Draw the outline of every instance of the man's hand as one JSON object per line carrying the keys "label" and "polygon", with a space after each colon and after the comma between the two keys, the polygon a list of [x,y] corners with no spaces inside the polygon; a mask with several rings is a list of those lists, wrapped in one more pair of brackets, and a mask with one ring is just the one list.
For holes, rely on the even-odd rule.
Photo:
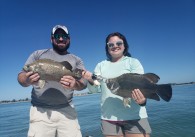
{"label": "man's hand", "polygon": [[82,73],[82,77],[87,80],[88,80],[88,82],[92,85],[94,85],[94,80],[92,78],[93,73],[89,72],[91,71],[84,70]]}
{"label": "man's hand", "polygon": [[76,85],[76,81],[75,78],[74,78],[71,76],[63,76],[60,81],[60,82],[64,88],[69,89],[75,89]]}
{"label": "man's hand", "polygon": [[33,72],[21,72],[18,76],[18,81],[22,86],[27,87],[28,86],[37,84],[38,81],[40,77],[38,74],[39,73],[34,73],[33,75]]}
{"label": "man's hand", "polygon": [[40,77],[38,73],[34,73],[33,75],[33,72],[27,72],[26,75],[26,83],[30,85],[33,85],[37,83]]}
{"label": "man's hand", "polygon": [[86,79],[87,80],[92,80],[92,75],[93,75],[90,71],[84,70],[82,73],[82,77]]}

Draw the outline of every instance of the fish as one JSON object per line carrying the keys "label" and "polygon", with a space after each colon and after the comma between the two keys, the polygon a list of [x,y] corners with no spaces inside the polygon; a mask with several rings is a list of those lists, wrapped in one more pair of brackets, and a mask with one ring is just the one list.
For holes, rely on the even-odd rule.
{"label": "fish", "polygon": [[145,98],[152,99],[157,101],[161,101],[159,100],[162,99],[167,102],[169,102],[172,97],[172,89],[171,84],[157,84],[157,83],[160,79],[161,78],[157,75],[153,73],[138,74],[136,73],[126,73],[117,77],[108,79],[105,80],[106,84],[108,88],[113,94],[123,97],[124,99],[128,98],[132,98],[131,93],[134,89],[140,89]]}
{"label": "fish", "polygon": [[62,77],[66,75],[68,75],[74,77],[76,79],[81,79],[82,77],[82,71],[84,70],[78,69],[72,70],[72,68],[71,64],[67,61],[59,62],[49,59],[39,59],[30,64],[25,65],[23,68],[23,69],[25,72],[29,72],[32,71],[34,73],[38,73],[40,77],[39,81],[38,82],[38,86],[35,87],[43,88],[45,84],[46,81],[55,81],[59,82]]}

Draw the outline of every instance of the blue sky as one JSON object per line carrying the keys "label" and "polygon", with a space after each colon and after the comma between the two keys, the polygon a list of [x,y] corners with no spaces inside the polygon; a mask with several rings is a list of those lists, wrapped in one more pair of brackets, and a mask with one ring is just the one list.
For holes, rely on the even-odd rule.
{"label": "blue sky", "polygon": [[129,51],[133,57],[138,58],[144,67],[145,72],[153,72],[160,76],[161,79],[159,83],[170,83],[174,82],[178,83],[195,81],[195,0],[189,0],[112,0],[108,1],[104,0],[60,0],[56,1],[52,0],[0,0],[0,51],[1,63],[0,79],[1,83],[0,90],[0,100],[22,99],[27,97],[30,98],[31,92],[31,87],[25,88],[21,87],[17,81],[17,74],[22,68],[29,55],[35,50],[48,48],[52,48],[50,41],[50,33],[53,26],[57,24],[62,24],[67,26],[70,32],[71,38],[71,46],[69,50],[71,53],[75,54],[83,59],[86,68],[91,71],[95,68],[96,64],[106,58],[104,47],[106,37],[109,33],[117,31],[125,35],[130,46]]}

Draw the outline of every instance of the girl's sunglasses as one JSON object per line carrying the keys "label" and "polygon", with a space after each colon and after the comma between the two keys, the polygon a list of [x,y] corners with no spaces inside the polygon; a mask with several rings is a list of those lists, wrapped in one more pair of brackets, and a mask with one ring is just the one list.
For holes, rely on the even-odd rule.
{"label": "girl's sunglasses", "polygon": [[107,45],[109,48],[113,48],[115,44],[117,47],[118,45],[118,47],[123,45],[123,42],[121,41],[117,41],[116,43],[108,42]]}

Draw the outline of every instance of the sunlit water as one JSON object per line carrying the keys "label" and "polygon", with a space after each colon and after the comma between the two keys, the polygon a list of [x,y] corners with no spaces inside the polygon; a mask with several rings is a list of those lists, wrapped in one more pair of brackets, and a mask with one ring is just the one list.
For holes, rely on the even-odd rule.
{"label": "sunlit water", "polygon": [[[151,100],[148,100],[147,105],[147,111],[149,116],[149,120],[152,130],[151,137],[195,137],[195,85],[187,85],[183,86],[173,86],[173,96],[171,101],[167,103],[168,102],[161,101],[159,102]],[[30,102],[21,102],[23,103],[1,104],[0,107],[0,137],[26,137],[27,135],[29,120],[29,116]],[[83,136],[84,137],[87,135],[93,135],[93,137],[102,137],[100,127],[100,106],[99,108],[100,100],[100,94],[91,94],[93,95],[82,96],[78,96],[74,97],[74,102],[76,109],[78,113],[78,117],[82,132]]]}

